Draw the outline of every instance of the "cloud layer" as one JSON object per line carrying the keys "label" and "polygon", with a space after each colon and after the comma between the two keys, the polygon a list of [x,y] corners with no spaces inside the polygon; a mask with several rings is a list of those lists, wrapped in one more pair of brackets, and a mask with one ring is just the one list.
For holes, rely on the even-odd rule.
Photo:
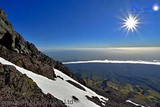
{"label": "cloud layer", "polygon": [[63,62],[63,64],[74,64],[87,63],[113,63],[117,64],[115,63],[119,64],[117,63],[122,64],[143,64],[156,65],[160,65],[160,62],[159,62],[155,60],[153,62],[151,61],[144,61],[140,60],[136,61],[127,61],[113,60],[93,60],[89,61],[79,61],[67,62]]}

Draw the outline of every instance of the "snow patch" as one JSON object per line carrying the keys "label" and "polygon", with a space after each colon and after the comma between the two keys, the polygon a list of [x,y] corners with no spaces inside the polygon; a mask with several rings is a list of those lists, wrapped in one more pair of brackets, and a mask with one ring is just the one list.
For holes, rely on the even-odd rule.
{"label": "snow patch", "polygon": [[[74,80],[65,74],[60,71],[56,69],[54,69],[56,75],[61,77],[64,79],[58,78],[57,78],[54,80],[48,79],[48,78],[41,75],[36,74],[31,71],[27,70],[16,65],[0,57],[0,62],[3,64],[7,65],[11,65],[13,66],[19,71],[23,74],[25,74],[33,80],[42,90],[45,94],[49,93],[58,99],[62,100],[67,106],[72,107],[98,107],[100,106],[91,101],[86,98],[85,96],[89,96],[90,97],[94,96],[98,97],[101,102],[102,100],[102,104],[105,105],[105,102],[109,100],[108,99],[97,94],[88,88]],[[66,80],[70,80],[78,84],[83,87],[86,91],[84,91],[74,86],[66,81]],[[75,102],[72,97],[72,96],[76,96],[74,97],[78,98],[78,102]]]}
{"label": "snow patch", "polygon": [[130,103],[136,106],[145,107],[145,106],[135,103],[134,102],[130,100],[126,100],[127,103]]}

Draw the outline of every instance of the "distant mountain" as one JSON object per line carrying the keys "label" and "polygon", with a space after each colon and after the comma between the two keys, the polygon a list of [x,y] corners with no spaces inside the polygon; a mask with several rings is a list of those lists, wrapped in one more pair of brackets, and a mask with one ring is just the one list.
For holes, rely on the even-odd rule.
{"label": "distant mountain", "polygon": [[98,89],[99,91],[105,93],[102,95],[106,95],[110,100],[108,102],[118,103],[120,102],[124,104],[125,100],[129,99],[132,101],[145,106],[155,107],[159,107],[160,105],[160,74],[159,69],[160,71],[160,66],[158,65],[133,64],[123,63],[98,63],[92,62],[94,63],[89,63],[69,64],[65,65],[70,68],[74,74],[85,80],[86,84],[94,89]]}
{"label": "distant mountain", "polygon": [[99,95],[93,91],[86,87],[85,83],[82,79],[78,78],[66,67],[60,62],[54,60],[44,54],[37,49],[33,44],[28,42],[24,40],[22,36],[14,30],[11,23],[7,19],[7,14],[0,8],[0,106],[3,107],[9,106],[20,107],[28,106],[31,107],[63,107],[67,106],[74,107],[106,107],[108,99],[104,97]]}

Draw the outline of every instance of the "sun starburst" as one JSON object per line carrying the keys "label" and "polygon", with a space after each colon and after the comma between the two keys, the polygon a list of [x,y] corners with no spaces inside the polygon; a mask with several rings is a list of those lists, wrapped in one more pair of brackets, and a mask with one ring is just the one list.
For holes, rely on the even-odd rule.
{"label": "sun starburst", "polygon": [[124,21],[122,27],[122,28],[127,30],[127,33],[131,31],[133,32],[138,30],[137,29],[137,28],[140,22],[139,21],[138,17],[136,16],[134,16],[130,14],[128,17],[121,19]]}

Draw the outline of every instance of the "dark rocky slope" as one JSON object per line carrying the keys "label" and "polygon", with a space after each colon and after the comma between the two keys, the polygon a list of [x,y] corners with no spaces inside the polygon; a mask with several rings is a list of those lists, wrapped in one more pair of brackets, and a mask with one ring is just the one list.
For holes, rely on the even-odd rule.
{"label": "dark rocky slope", "polygon": [[[68,75],[78,81],[82,81],[80,79],[76,78],[73,74],[69,72],[70,71],[59,62],[55,61],[42,53],[32,44],[24,40],[22,36],[15,31],[14,30],[11,24],[7,19],[7,15],[1,8],[0,11],[0,57],[4,58],[9,61],[19,66],[32,71],[36,73],[47,77],[53,80],[56,76],[54,72],[53,67],[61,70]],[[23,75],[13,67],[0,64],[0,105],[1,107],[12,106],[16,106],[14,107],[20,106],[41,107],[39,106],[46,107],[44,106],[57,107],[64,107],[65,105],[59,100],[55,98],[51,95],[50,94],[46,95],[42,93],[41,89],[39,89],[37,85],[29,78],[25,75]]]}
{"label": "dark rocky slope", "polygon": [[31,80],[33,79],[28,78],[26,75],[22,74],[18,71],[17,71],[15,67],[11,66],[3,65],[0,63],[0,107],[11,107],[9,106],[16,107],[66,107],[61,101],[55,98],[49,94],[46,95],[42,93],[41,89]]}
{"label": "dark rocky slope", "polygon": [[29,70],[33,71],[38,74],[40,74],[47,77],[51,79],[53,79],[56,77],[54,73],[53,67],[60,70],[72,78],[83,84],[85,84],[85,82],[81,79],[78,78],[71,73],[67,67],[66,67],[61,63],[50,58],[38,50],[33,44],[26,41],[23,38],[20,34],[15,31],[14,30],[11,24],[7,19],[7,15],[1,8],[0,11],[0,57],[2,57],[17,65]]}

